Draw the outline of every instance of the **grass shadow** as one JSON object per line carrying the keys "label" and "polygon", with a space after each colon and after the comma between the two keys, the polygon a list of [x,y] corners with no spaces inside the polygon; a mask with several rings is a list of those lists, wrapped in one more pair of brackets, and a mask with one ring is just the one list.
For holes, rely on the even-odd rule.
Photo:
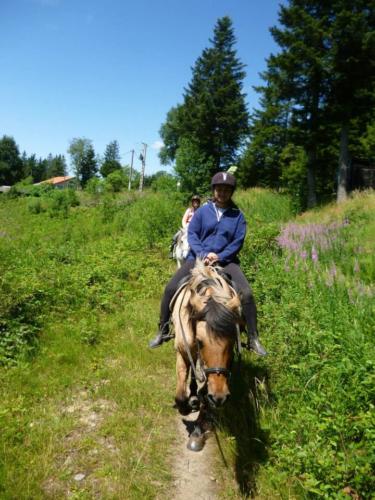
{"label": "grass shadow", "polygon": [[243,360],[240,366],[238,361],[232,370],[231,389],[231,399],[219,417],[219,426],[227,433],[235,438],[236,444],[236,452],[235,473],[240,492],[243,496],[253,498],[257,493],[257,475],[260,465],[268,462],[269,433],[261,429],[259,421],[259,412],[262,405],[269,404],[272,397],[269,386],[269,373],[266,367],[254,365],[247,360]]}

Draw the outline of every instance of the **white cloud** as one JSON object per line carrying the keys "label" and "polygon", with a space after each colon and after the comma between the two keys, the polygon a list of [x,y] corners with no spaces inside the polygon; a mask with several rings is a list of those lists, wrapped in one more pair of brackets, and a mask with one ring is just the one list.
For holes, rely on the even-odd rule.
{"label": "white cloud", "polygon": [[152,149],[156,150],[160,150],[164,145],[163,141],[158,140],[154,142],[151,146]]}

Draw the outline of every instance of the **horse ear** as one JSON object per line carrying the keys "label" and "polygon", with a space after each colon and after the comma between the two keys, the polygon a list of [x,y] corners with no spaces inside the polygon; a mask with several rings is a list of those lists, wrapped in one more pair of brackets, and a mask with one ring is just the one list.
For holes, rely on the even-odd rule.
{"label": "horse ear", "polygon": [[193,290],[191,290],[190,299],[190,303],[194,310],[198,312],[200,312],[204,309],[205,305],[205,303],[199,295]]}

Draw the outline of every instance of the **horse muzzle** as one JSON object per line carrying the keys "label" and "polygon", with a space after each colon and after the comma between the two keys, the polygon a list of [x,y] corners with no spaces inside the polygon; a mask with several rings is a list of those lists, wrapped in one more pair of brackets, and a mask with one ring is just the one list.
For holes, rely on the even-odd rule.
{"label": "horse muzzle", "polygon": [[207,395],[207,399],[211,407],[218,408],[222,407],[228,399],[230,395],[229,392],[226,394],[217,395],[209,393]]}

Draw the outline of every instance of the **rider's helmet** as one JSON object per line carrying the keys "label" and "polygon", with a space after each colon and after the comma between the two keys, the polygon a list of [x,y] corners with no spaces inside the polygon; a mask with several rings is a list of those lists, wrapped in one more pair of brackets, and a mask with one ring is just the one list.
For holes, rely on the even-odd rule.
{"label": "rider's helmet", "polygon": [[218,172],[212,177],[211,181],[211,185],[212,189],[217,185],[227,185],[231,187],[232,187],[233,191],[235,190],[236,186],[236,179],[231,173],[225,172]]}
{"label": "rider's helmet", "polygon": [[201,200],[201,199],[199,195],[193,195],[191,198],[191,202],[196,201],[198,201],[200,204]]}

